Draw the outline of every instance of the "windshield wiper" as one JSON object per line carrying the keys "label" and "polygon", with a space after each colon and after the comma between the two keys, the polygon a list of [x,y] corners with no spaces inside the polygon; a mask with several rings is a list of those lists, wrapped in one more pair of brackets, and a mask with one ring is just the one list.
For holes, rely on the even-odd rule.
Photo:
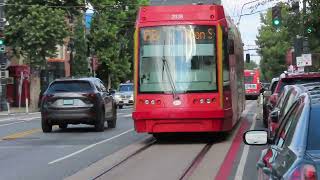
{"label": "windshield wiper", "polygon": [[162,70],[162,80],[163,78],[163,73],[165,69],[169,80],[170,85],[172,90],[173,98],[175,100],[179,99],[179,97],[177,97],[176,89],[172,76],[168,62],[166,58],[165,57],[165,40],[164,42],[163,49],[163,53],[162,60],[163,64],[161,65],[163,65]]}

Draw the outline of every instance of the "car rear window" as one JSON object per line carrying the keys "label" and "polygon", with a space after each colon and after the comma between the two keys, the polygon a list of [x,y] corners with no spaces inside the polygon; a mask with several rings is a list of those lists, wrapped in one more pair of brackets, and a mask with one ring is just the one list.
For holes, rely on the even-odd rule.
{"label": "car rear window", "polygon": [[319,141],[320,137],[320,118],[319,120],[320,114],[320,105],[311,108],[309,125],[308,132],[308,136],[307,149],[310,150],[320,150],[320,145]]}
{"label": "car rear window", "polygon": [[302,84],[313,82],[320,82],[320,77],[315,77],[313,78],[309,77],[307,78],[293,78],[283,79],[280,87],[280,92],[279,92],[280,94],[283,90],[285,85],[286,86],[287,85]]}
{"label": "car rear window", "polygon": [[50,86],[48,90],[50,93],[59,92],[85,92],[92,91],[93,89],[89,82],[85,81],[62,81],[60,82],[55,82]]}

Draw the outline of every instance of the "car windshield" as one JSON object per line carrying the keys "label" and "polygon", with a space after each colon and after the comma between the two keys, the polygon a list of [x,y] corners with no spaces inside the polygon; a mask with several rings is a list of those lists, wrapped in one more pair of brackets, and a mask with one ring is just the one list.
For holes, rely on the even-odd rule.
{"label": "car windshield", "polygon": [[48,91],[49,93],[66,92],[85,92],[92,91],[93,89],[90,84],[89,82],[83,81],[58,81],[60,82],[55,82],[49,87]]}
{"label": "car windshield", "polygon": [[133,85],[121,85],[120,84],[119,89],[120,92],[124,92],[133,91]]}

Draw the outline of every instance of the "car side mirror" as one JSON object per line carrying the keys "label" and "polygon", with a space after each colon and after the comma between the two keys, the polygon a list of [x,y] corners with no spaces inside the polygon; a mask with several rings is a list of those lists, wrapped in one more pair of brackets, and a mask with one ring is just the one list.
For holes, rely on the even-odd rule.
{"label": "car side mirror", "polygon": [[243,142],[248,145],[264,145],[268,144],[268,135],[267,131],[263,130],[252,130],[245,132],[243,135]]}
{"label": "car side mirror", "polygon": [[278,123],[279,120],[280,110],[277,108],[271,112],[270,115],[271,121],[275,123]]}

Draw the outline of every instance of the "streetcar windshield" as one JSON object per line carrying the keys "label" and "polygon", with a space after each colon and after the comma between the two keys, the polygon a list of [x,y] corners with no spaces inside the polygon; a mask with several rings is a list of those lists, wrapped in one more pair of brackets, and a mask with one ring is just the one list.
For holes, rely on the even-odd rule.
{"label": "streetcar windshield", "polygon": [[140,32],[140,47],[139,80],[139,91],[144,92],[151,93],[155,92],[160,93],[172,92],[172,82],[174,85],[176,92],[208,92],[217,90],[216,65],[216,32],[214,26],[178,25],[180,26],[166,26],[142,28]]}
{"label": "streetcar windshield", "polygon": [[254,78],[253,76],[246,76],[244,77],[245,83],[252,83]]}

